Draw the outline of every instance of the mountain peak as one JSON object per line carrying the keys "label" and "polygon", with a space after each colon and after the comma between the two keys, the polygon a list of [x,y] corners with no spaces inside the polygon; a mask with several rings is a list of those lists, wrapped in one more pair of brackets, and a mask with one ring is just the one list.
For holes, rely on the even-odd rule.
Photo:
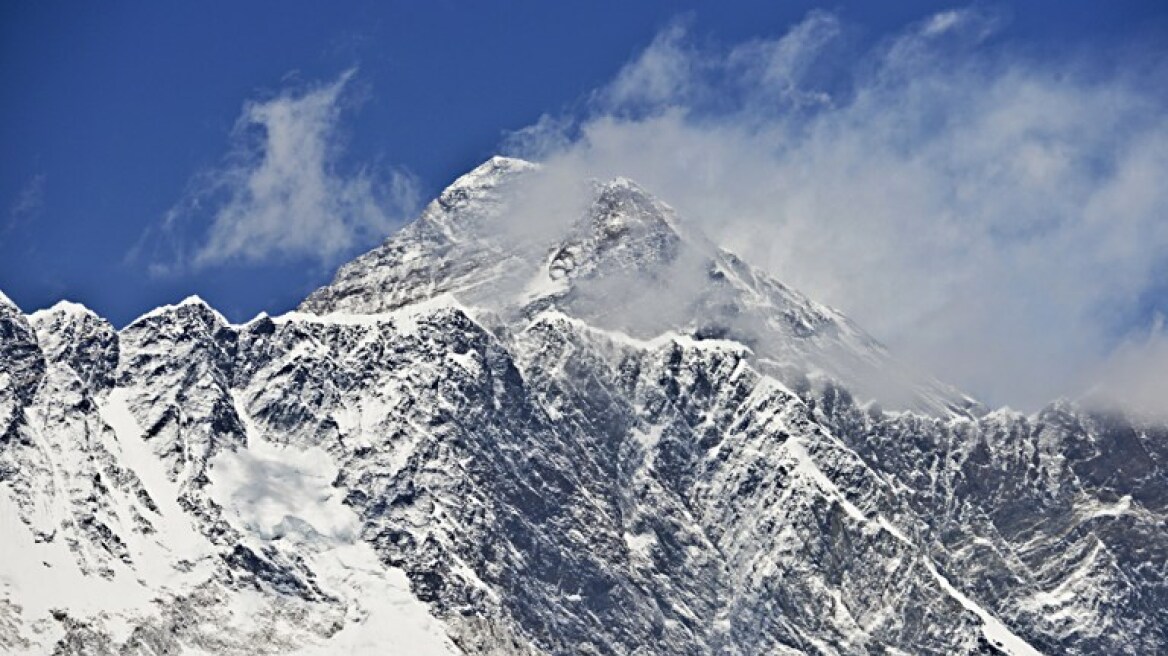
{"label": "mountain peak", "polygon": [[377,314],[449,293],[465,305],[519,321],[545,308],[556,308],[602,328],[623,331],[642,339],[673,331],[735,339],[755,349],[770,371],[792,384],[807,377],[822,384],[834,379],[866,398],[878,398],[891,408],[912,408],[945,416],[963,406],[962,395],[895,362],[884,348],[843,316],[808,299],[709,242],[699,231],[682,223],[674,209],[627,177],[580,183],[586,194],[577,200],[571,187],[539,177],[537,163],[494,157],[454,182],[419,217],[377,248],[342,267],[333,281],[310,295],[298,309],[314,313]]}
{"label": "mountain peak", "polygon": [[34,320],[38,317],[43,317],[52,315],[56,315],[72,317],[95,317],[99,316],[93,310],[82,304],[67,300],[61,300],[48,308],[39,310],[29,315],[30,320]]}
{"label": "mountain peak", "polygon": [[640,274],[653,275],[659,266],[675,259],[682,245],[682,238],[676,230],[673,209],[658,200],[633,181],[626,178],[617,178],[594,185],[594,199],[585,214],[553,250],[546,272],[554,280],[601,274],[600,269],[607,268],[610,274],[619,270],[633,275]]}
{"label": "mountain peak", "polygon": [[112,381],[112,376],[118,360],[118,345],[116,332],[110,323],[85,306],[74,302],[61,301],[49,308],[29,315],[29,321],[35,331],[41,351],[49,362],[59,362],[67,365],[89,390],[94,391],[108,386]]}
{"label": "mountain peak", "polygon": [[20,312],[20,308],[6,295],[0,290],[0,308],[15,310],[15,311]]}
{"label": "mountain peak", "polygon": [[520,159],[499,156],[495,156],[459,177],[444,190],[436,200],[437,204],[448,210],[463,207],[476,201],[481,202],[490,197],[492,191],[505,184],[514,180],[524,173],[537,170],[539,165]]}
{"label": "mountain peak", "polygon": [[494,156],[470,171],[459,177],[447,187],[443,194],[456,191],[493,188],[516,174],[536,170],[540,167],[532,162],[516,158],[500,156]]}
{"label": "mountain peak", "polygon": [[230,325],[229,321],[217,310],[198,295],[191,295],[176,304],[163,305],[153,309],[130,322],[127,327],[136,326],[149,320],[168,315],[179,314],[185,315],[192,312],[205,318],[214,323],[225,325]]}

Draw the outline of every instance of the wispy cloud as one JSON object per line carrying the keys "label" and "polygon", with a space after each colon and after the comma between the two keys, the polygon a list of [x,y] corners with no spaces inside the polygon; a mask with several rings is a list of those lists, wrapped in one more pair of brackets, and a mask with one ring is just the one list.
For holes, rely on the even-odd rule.
{"label": "wispy cloud", "polygon": [[21,190],[15,201],[9,208],[8,219],[5,225],[5,231],[9,231],[33,219],[44,210],[46,177],[43,173],[32,176]]}
{"label": "wispy cloud", "polygon": [[548,169],[572,172],[558,177],[627,175],[641,182],[722,243],[818,299],[841,308],[904,356],[992,402],[1027,407],[1089,387],[1125,333],[1147,330],[1147,310],[1138,306],[1168,258],[1168,103],[1160,85],[1166,61],[1126,59],[1107,76],[1088,59],[1070,55],[1040,61],[1009,50],[1008,39],[990,38],[1004,25],[1000,17],[971,9],[936,14],[865,50],[846,42],[849,31],[831,13],[815,12],[785,35],[719,49],[698,47],[678,25],[667,29],[594,97],[593,112],[576,123],[550,117],[520,133],[511,146],[541,155]]}
{"label": "wispy cloud", "polygon": [[416,207],[417,195],[413,178],[402,171],[379,172],[367,167],[345,169],[341,161],[343,138],[339,132],[348,88],[356,70],[348,70],[331,83],[286,90],[271,98],[247,102],[231,134],[231,150],[222,165],[192,177],[185,195],[167,214],[160,225],[146,239],[152,249],[164,245],[165,258],[153,258],[150,265],[154,272],[171,272],[189,267],[198,269],[234,262],[254,264],[283,259],[309,259],[328,265],[387,234]]}
{"label": "wispy cloud", "polygon": [[1088,400],[1099,401],[1110,406],[1120,406],[1161,421],[1168,418],[1168,362],[1168,331],[1165,327],[1163,315],[1157,315],[1150,329],[1142,334],[1132,334],[1120,344],[1094,375],[1096,383],[1087,395]]}
{"label": "wispy cloud", "polygon": [[651,107],[663,104],[685,101],[694,92],[693,83],[698,79],[697,72],[693,68],[700,65],[701,61],[685,52],[685,29],[682,23],[676,22],[657,35],[652,44],[641,53],[632,65],[624,67],[612,82],[598,93],[599,99],[608,106],[628,109],[643,105]]}

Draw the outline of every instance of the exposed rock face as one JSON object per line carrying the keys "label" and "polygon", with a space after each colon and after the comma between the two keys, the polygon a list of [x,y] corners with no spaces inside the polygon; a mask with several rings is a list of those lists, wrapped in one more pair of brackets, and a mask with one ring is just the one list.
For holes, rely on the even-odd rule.
{"label": "exposed rock face", "polygon": [[825,419],[857,452],[906,486],[904,497],[918,515],[929,518],[931,548],[952,578],[966,583],[965,590],[979,599],[990,600],[999,617],[1022,629],[1034,645],[1050,653],[1155,653],[1163,650],[1168,620],[1164,610],[1168,591],[1168,531],[1164,464],[1168,461],[1168,428],[1138,424],[1116,415],[1087,413],[1065,403],[1051,405],[1033,417],[997,411],[976,422],[947,422],[915,416],[873,416],[846,402],[825,409]]}
{"label": "exposed rock face", "polygon": [[0,360],[4,365],[0,373],[0,432],[5,442],[18,438],[15,431],[24,408],[30,403],[45,373],[45,359],[37,343],[37,338],[28,321],[8,298],[0,292]]}
{"label": "exposed rock face", "polygon": [[198,299],[158,309],[119,331],[83,308],[66,303],[27,317],[0,296],[0,650],[41,653],[757,654],[1147,654],[1168,651],[1167,429],[1057,403],[1033,417],[985,410],[953,389],[910,373],[853,323],[690,233],[668,208],[626,179],[594,184],[561,230],[524,236],[501,224],[536,166],[497,157],[451,186],[412,225],[345,267],[296,312],[234,326]]}

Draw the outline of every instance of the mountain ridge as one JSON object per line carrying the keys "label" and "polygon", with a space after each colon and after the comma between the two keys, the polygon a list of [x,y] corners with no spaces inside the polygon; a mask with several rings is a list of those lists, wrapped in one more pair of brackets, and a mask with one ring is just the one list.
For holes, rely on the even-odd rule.
{"label": "mountain ridge", "polygon": [[[1167,644],[1166,429],[1061,403],[1031,415],[991,412],[939,383],[912,387],[920,409],[889,412],[848,388],[865,386],[860,366],[891,367],[888,353],[850,322],[688,232],[668,207],[628,180],[586,184],[580,203],[562,206],[562,226],[517,244],[506,213],[527,211],[508,177],[539,175],[537,165],[495,158],[457,181],[412,224],[348,266],[292,313],[232,324],[199,298],[157,308],[120,329],[75,305],[60,305],[27,316],[0,294],[0,519],[8,529],[0,588],[0,649],[38,653],[355,653],[568,654],[1153,653]],[[70,595],[37,594],[38,575]],[[605,296],[634,284],[645,286],[606,306]]]}

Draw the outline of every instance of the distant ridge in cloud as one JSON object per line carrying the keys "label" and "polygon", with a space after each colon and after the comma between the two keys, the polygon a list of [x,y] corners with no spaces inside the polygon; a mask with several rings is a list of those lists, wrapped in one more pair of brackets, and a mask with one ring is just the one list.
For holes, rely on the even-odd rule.
{"label": "distant ridge in cloud", "polygon": [[[285,90],[270,99],[247,101],[231,135],[231,150],[221,165],[193,177],[183,198],[171,209],[147,240],[163,243],[166,259],[155,258],[149,264],[154,273],[169,273],[189,267],[198,269],[230,263],[260,264],[275,259],[308,259],[328,266],[386,234],[417,208],[417,190],[412,176],[399,170],[380,175],[365,166],[349,172],[342,168],[339,128],[345,106],[344,92],[357,71],[350,68],[330,83]],[[141,243],[133,255],[140,255]]]}

